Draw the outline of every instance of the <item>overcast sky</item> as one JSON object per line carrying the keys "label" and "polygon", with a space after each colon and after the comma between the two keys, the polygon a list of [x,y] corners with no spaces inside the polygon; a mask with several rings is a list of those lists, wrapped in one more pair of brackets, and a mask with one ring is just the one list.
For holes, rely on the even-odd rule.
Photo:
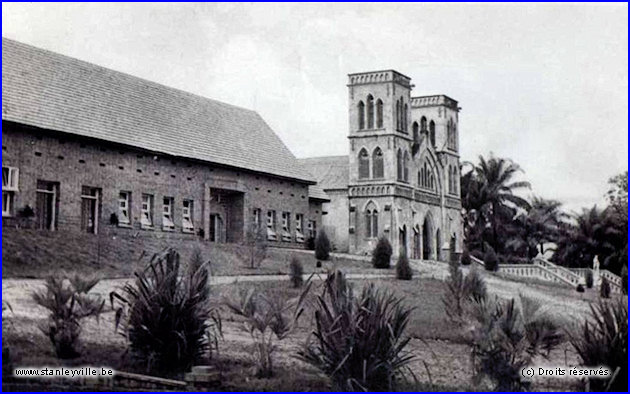
{"label": "overcast sky", "polygon": [[347,73],[394,68],[412,78],[415,88],[412,95],[447,94],[460,102],[460,143],[462,160],[473,160],[492,151],[498,156],[513,158],[522,167],[536,194],[561,200],[572,210],[597,203],[602,204],[608,178],[628,169],[628,13],[627,4],[476,4],[145,4],[38,4],[2,3],[2,32],[3,36],[225,102],[257,110],[297,157],[348,154]]}

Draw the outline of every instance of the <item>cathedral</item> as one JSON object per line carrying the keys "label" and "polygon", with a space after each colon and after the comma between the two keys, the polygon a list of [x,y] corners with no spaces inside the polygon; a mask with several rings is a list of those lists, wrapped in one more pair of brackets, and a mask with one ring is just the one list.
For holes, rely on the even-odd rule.
{"label": "cathedral", "polygon": [[302,164],[312,173],[331,201],[324,203],[322,222],[336,250],[356,254],[370,254],[380,236],[388,237],[396,256],[403,250],[412,259],[446,260],[461,253],[463,232],[461,214],[458,138],[459,110],[458,102],[445,95],[412,97],[413,85],[410,78],[394,70],[354,73],[348,76],[349,155],[301,159]]}

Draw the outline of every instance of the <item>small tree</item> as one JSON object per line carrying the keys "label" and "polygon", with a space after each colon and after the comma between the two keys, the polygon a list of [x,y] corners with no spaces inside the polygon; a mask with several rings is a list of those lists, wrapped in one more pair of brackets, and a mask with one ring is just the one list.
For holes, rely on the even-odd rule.
{"label": "small tree", "polygon": [[601,298],[610,298],[611,288],[610,289],[610,284],[607,278],[606,277],[602,277],[600,287],[600,294]]}
{"label": "small tree", "polygon": [[298,257],[292,256],[290,264],[290,279],[294,288],[298,288],[302,286],[303,282],[303,267],[301,263],[297,258]]}
{"label": "small tree", "polygon": [[315,258],[318,260],[329,260],[330,256],[331,246],[330,241],[325,231],[323,229],[319,231],[315,240]]}
{"label": "small tree", "polygon": [[98,320],[99,315],[103,312],[105,302],[97,296],[87,295],[100,280],[96,278],[84,278],[77,275],[72,277],[60,276],[47,278],[44,291],[35,291],[32,296],[35,302],[49,311],[48,324],[40,328],[48,336],[55,350],[57,357],[64,359],[73,358],[79,356],[77,348],[78,341],[81,330],[81,321],[88,317],[94,317]]}
{"label": "small tree", "polygon": [[585,282],[587,288],[591,289],[593,286],[593,284],[594,280],[592,271],[590,269],[586,271]]}
{"label": "small tree", "polygon": [[470,255],[470,253],[467,248],[465,248],[462,254],[461,259],[461,265],[465,265],[466,266],[470,265],[472,261]]}
{"label": "small tree", "polygon": [[413,272],[410,265],[409,260],[404,249],[401,249],[396,265],[396,275],[397,279],[404,280],[411,280],[413,276]]}
{"label": "small tree", "polygon": [[310,282],[298,298],[290,300],[277,296],[273,297],[262,294],[255,294],[255,289],[251,288],[246,292],[241,292],[239,300],[233,301],[226,299],[225,304],[233,313],[244,318],[243,329],[249,333],[255,347],[254,353],[257,366],[256,376],[260,378],[267,378],[273,376],[273,353],[277,348],[274,344],[274,339],[283,340],[291,333],[296,326],[299,318],[303,312],[303,304],[310,287]]}
{"label": "small tree", "polygon": [[267,255],[267,251],[268,245],[266,229],[263,227],[255,223],[251,223],[247,228],[244,241],[243,243],[247,252],[247,257],[249,264],[249,268],[255,269],[260,267],[260,265]]}
{"label": "small tree", "polygon": [[498,263],[499,263],[497,255],[495,251],[490,245],[486,245],[486,252],[484,253],[484,257],[483,262],[484,260],[485,269],[489,271],[497,271],[498,269]]}
{"label": "small tree", "polygon": [[393,252],[392,251],[392,247],[389,241],[385,236],[381,236],[378,240],[377,244],[374,249],[372,255],[372,263],[375,268],[383,269],[390,268],[391,257]]}

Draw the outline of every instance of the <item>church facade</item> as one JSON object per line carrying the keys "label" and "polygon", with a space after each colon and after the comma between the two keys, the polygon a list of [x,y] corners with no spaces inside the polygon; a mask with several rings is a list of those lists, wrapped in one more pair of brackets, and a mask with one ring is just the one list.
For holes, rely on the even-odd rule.
{"label": "church facade", "polygon": [[412,79],[394,70],[350,74],[348,83],[349,155],[303,159],[302,163],[310,170],[331,200],[324,204],[323,224],[337,250],[358,254],[370,254],[380,236],[386,236],[391,243],[396,256],[403,249],[410,258],[430,260],[446,260],[452,255],[458,255],[462,249],[462,228],[459,171],[459,103],[445,95],[412,97]]}

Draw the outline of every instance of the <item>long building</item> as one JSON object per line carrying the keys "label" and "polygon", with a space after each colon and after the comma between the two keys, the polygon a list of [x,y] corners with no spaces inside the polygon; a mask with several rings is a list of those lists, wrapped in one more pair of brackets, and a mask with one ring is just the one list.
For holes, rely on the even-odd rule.
{"label": "long building", "polygon": [[2,38],[2,208],[3,226],[25,224],[46,231],[76,231],[134,236],[200,238],[213,242],[241,242],[251,222],[262,226],[271,244],[296,248],[316,232],[322,221],[322,203],[329,199],[257,112],[202,97],[72,58]]}

